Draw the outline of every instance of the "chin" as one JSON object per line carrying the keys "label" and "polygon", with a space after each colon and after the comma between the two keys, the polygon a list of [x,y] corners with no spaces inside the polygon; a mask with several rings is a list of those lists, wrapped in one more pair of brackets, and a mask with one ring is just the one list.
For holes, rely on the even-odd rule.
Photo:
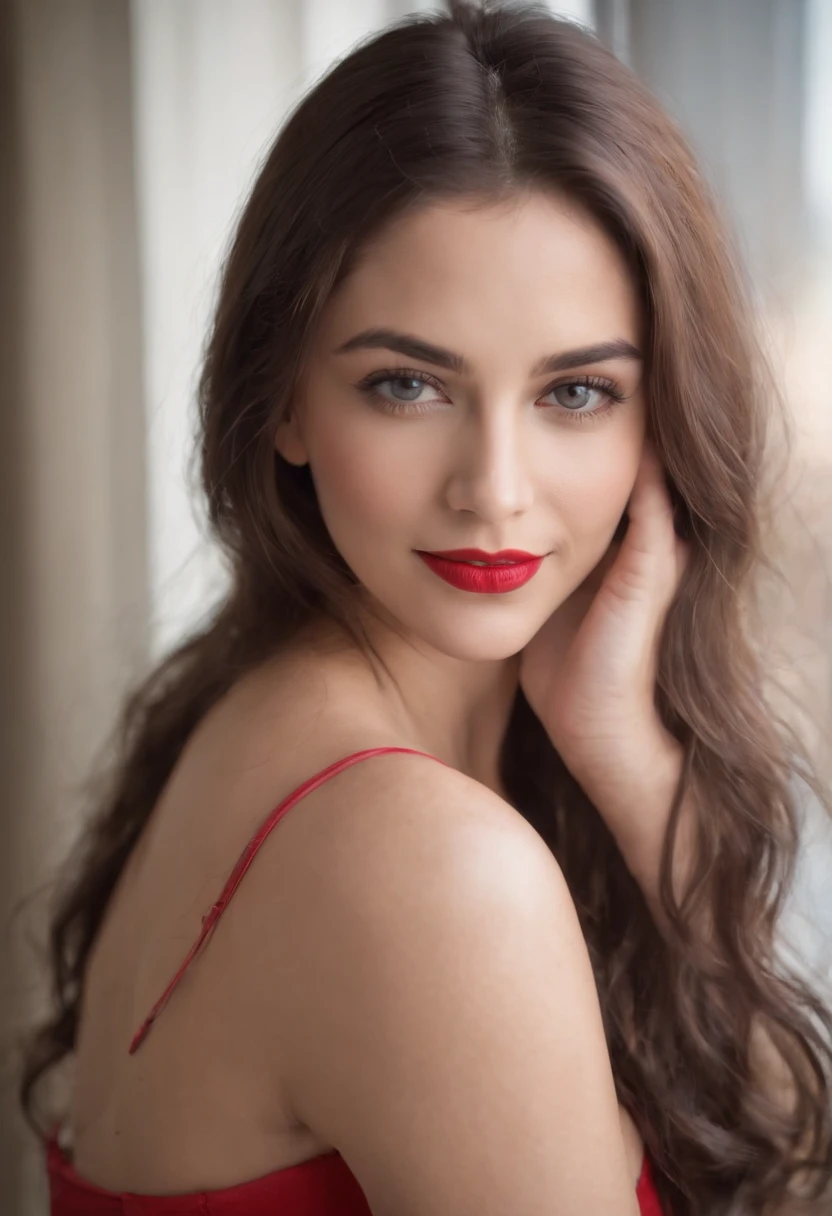
{"label": "chin", "polygon": [[416,637],[447,657],[467,662],[493,662],[507,659],[515,655],[528,644],[540,628],[538,614],[533,615],[528,604],[523,608],[518,604],[512,612],[490,613],[460,611],[454,614],[447,611],[427,613],[419,619],[413,619],[410,612],[401,623],[410,635]]}

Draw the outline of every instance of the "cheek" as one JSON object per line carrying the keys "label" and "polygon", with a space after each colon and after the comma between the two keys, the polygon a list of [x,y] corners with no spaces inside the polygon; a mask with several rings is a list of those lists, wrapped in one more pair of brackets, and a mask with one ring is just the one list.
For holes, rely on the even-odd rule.
{"label": "cheek", "polygon": [[360,529],[363,534],[388,530],[398,522],[410,520],[420,501],[418,468],[419,462],[415,453],[404,446],[381,442],[377,427],[368,426],[362,421],[344,419],[340,425],[333,425],[331,419],[318,432],[311,446],[310,463],[322,513],[333,538]]}
{"label": "cheek", "polygon": [[643,440],[639,434],[619,435],[606,438],[599,437],[599,443],[587,445],[582,457],[562,467],[558,488],[560,507],[573,543],[604,541],[612,534],[625,508],[634,484],[641,455]]}

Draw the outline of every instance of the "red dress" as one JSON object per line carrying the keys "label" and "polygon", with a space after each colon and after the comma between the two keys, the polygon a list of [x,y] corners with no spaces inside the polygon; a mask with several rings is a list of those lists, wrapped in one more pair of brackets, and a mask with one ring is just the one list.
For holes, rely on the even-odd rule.
{"label": "red dress", "polygon": [[[88,1182],[76,1172],[54,1135],[46,1145],[52,1216],[232,1216],[342,1216],[373,1216],[362,1190],[346,1163],[336,1150],[235,1186],[212,1191],[165,1196],[109,1192]],[[336,762],[303,783],[268,815],[238,860],[220,896],[203,920],[202,931],[180,967],[128,1047],[131,1054],[137,1050],[216,924],[259,849],[276,824],[302,797],[345,769],[366,758],[385,753],[429,754],[402,747],[379,747],[356,752]],[[646,1153],[636,1190],[641,1216],[662,1216]]]}

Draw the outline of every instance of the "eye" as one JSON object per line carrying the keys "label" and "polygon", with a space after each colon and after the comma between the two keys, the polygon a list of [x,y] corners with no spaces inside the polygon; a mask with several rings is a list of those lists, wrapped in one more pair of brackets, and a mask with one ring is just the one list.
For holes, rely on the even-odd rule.
{"label": "eye", "polygon": [[432,386],[440,395],[442,391],[440,383],[428,374],[407,369],[386,369],[374,373],[362,380],[356,387],[384,411],[392,413],[419,413],[445,403],[436,401],[436,397],[422,396],[424,390]]}
{"label": "eye", "polygon": [[394,399],[410,403],[415,402],[425,386],[425,382],[417,377],[392,377],[384,381],[376,382],[377,390],[380,384],[392,385],[392,394]]}
{"label": "eye", "polygon": [[[395,414],[416,414],[445,407],[448,403],[426,395],[424,390],[431,388],[444,396],[441,383],[426,372],[402,368],[379,370],[366,377],[355,386],[384,412]],[[551,387],[539,400],[551,395],[555,397],[554,406],[562,418],[578,422],[598,418],[626,399],[624,394],[614,382],[598,377],[580,376]]]}
{"label": "eye", "polygon": [[558,404],[568,409],[579,409],[590,405],[594,397],[599,394],[599,390],[595,389],[583,384],[568,384],[559,386],[552,391]]}
{"label": "eye", "polygon": [[584,419],[598,417],[613,409],[615,405],[625,400],[625,395],[616,384],[603,378],[584,376],[551,387],[544,396],[553,396],[556,404],[564,416],[568,416],[577,421]]}

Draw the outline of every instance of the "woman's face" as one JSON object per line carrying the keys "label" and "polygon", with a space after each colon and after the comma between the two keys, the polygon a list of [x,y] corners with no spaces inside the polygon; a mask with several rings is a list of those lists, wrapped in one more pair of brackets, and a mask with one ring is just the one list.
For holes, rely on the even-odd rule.
{"label": "woman's face", "polygon": [[[641,372],[641,318],[634,284],[614,243],[590,217],[562,200],[535,193],[504,206],[433,205],[398,219],[378,237],[327,304],[294,400],[291,419],[278,430],[277,449],[293,464],[309,463],[321,511],[333,541],[375,606],[413,637],[449,656],[470,660],[502,659],[518,652],[604,556],[628,500],[643,445],[646,414]],[[468,548],[487,551],[520,550],[544,558],[530,581],[500,594],[458,588],[419,555]]]}

